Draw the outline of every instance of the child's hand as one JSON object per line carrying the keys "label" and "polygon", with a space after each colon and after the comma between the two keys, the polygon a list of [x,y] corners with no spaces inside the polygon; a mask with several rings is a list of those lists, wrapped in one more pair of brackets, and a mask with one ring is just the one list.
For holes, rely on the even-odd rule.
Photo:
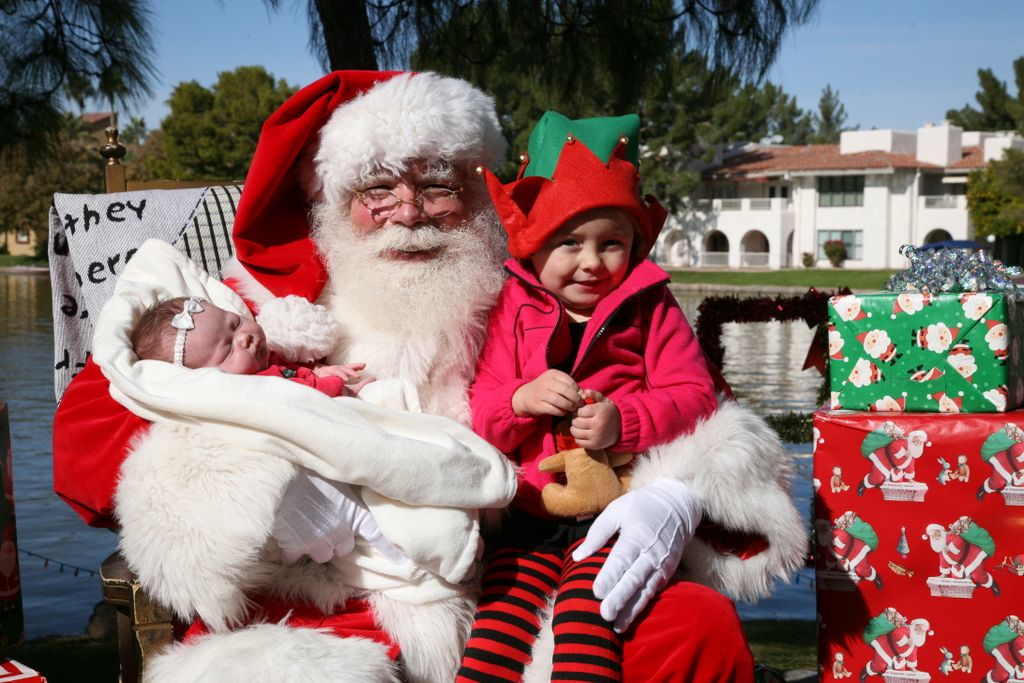
{"label": "child's hand", "polygon": [[318,365],[313,368],[313,373],[318,376],[333,376],[342,378],[347,383],[360,380],[360,371],[365,368],[365,363],[353,363],[342,365]]}
{"label": "child's hand", "polygon": [[582,402],[579,386],[569,375],[559,370],[549,369],[532,381],[520,387],[512,397],[512,407],[515,414],[521,417],[547,415],[561,417],[574,411]]}
{"label": "child's hand", "polygon": [[571,424],[570,433],[581,447],[593,450],[607,448],[617,443],[621,435],[621,416],[619,411],[612,401],[597,391],[586,389],[581,392],[584,399],[591,401],[579,408]]}

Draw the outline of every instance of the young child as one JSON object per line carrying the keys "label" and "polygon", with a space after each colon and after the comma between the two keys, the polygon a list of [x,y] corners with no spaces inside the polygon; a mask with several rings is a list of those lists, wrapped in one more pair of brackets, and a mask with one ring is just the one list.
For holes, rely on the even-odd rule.
{"label": "young child", "polygon": [[[132,346],[140,360],[159,360],[190,368],[216,367],[230,374],[251,374],[281,377],[315,388],[331,397],[354,396],[365,383],[358,380],[363,364],[339,365],[315,365],[309,368],[302,365],[285,363],[272,356],[264,330],[257,322],[227,311],[197,297],[179,297],[158,302],[142,315],[131,336]],[[347,387],[345,382],[356,382]]]}
{"label": "young child", "polygon": [[686,434],[716,409],[713,385],[697,341],[667,286],[668,274],[646,259],[667,214],[653,198],[639,199],[637,166],[639,119],[636,115],[573,121],[548,111],[531,134],[527,158],[516,181],[504,186],[491,174],[485,178],[509,237],[509,279],[491,316],[487,339],[470,394],[474,429],[519,465],[520,482],[511,517],[490,553],[479,609],[459,680],[480,680],[474,676],[486,671],[512,681],[523,675],[548,597],[554,595],[552,623],[554,636],[553,679],[574,681],[569,669],[580,670],[580,657],[589,662],[590,680],[621,681],[618,631],[602,618],[592,582],[612,544],[578,563],[570,555],[585,536],[599,508],[551,509],[548,492],[581,489],[566,465],[565,488],[542,462],[563,448],[556,433],[564,430],[592,456],[605,450],[615,454],[637,454]]}

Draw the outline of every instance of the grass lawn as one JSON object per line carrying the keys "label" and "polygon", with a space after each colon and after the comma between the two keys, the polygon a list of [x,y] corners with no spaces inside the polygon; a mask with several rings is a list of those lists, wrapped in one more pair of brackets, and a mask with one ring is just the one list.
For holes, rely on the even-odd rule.
{"label": "grass lawn", "polygon": [[897,271],[887,270],[859,270],[836,268],[815,268],[811,269],[794,269],[754,271],[742,270],[712,270],[698,269],[669,271],[673,283],[702,284],[729,286],[783,286],[814,287],[821,290],[833,290],[844,286],[857,290],[881,290],[890,276]]}
{"label": "grass lawn", "polygon": [[746,620],[743,624],[752,651],[757,662],[781,670],[789,670],[796,669],[817,670],[817,630],[815,621],[799,620]]}
{"label": "grass lawn", "polygon": [[39,266],[46,267],[49,262],[45,259],[40,259],[29,256],[19,256],[7,254],[2,254],[0,257],[0,268],[18,266]]}

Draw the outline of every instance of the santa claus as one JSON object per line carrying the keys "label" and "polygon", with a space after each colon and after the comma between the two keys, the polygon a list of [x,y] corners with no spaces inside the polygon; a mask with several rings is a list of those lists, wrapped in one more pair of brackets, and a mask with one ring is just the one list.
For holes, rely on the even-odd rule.
{"label": "santa claus", "polygon": [[939,555],[939,568],[940,576],[955,579],[968,579],[977,586],[991,589],[995,595],[999,596],[999,587],[983,564],[994,552],[994,543],[990,534],[967,517],[962,517],[951,525],[948,532],[940,524],[928,524],[924,538],[929,541],[932,550]]}
{"label": "santa claus", "polygon": [[886,482],[913,482],[916,477],[916,461],[922,456],[924,448],[929,444],[926,433],[922,430],[914,430],[905,435],[900,428],[893,423],[887,423],[884,427],[869,434],[862,443],[862,454],[871,462],[871,469],[858,486],[858,495],[862,495],[868,489],[877,487]]}
{"label": "santa claus", "polygon": [[[430,74],[337,72],[300,91],[266,122],[245,186],[233,234],[238,260],[228,283],[256,310],[272,298],[294,295],[323,305],[343,330],[327,356],[330,362],[365,362],[368,376],[401,379],[416,387],[423,411],[468,422],[466,394],[490,308],[502,283],[503,237],[475,168],[498,160],[504,149],[491,99],[465,82]],[[454,679],[475,599],[469,584],[453,584],[441,603],[403,585],[368,596],[338,560],[353,548],[353,535],[368,535],[366,507],[342,485],[292,467],[269,476],[259,492],[216,485],[224,464],[212,451],[209,468],[197,472],[209,514],[155,510],[137,515],[147,524],[170,524],[177,544],[139,560],[187,581],[190,592],[178,604],[205,605],[215,613],[239,613],[222,626],[193,628],[193,636],[151,662],[147,679],[154,682],[267,680],[406,681],[436,682]],[[787,574],[803,562],[803,526],[785,491],[791,465],[772,430],[733,403],[726,403],[693,433],[693,461],[658,464],[651,469],[687,482],[710,519],[768,541],[763,552],[725,555],[714,540],[697,538],[686,547],[685,564],[694,577],[738,597],[753,598],[768,592],[775,576]],[[645,590],[630,603],[651,602],[623,638],[623,681],[677,680],[683,669],[690,681],[752,680],[752,663],[736,614],[726,598],[703,585],[673,580],[658,591]],[[112,496],[126,447],[152,443],[159,431],[114,402],[99,368],[91,362],[67,389],[54,422],[55,489],[93,525],[112,525]],[[189,551],[232,553],[233,571],[217,575],[224,585],[189,584]],[[223,549],[205,533],[218,516],[244,526],[250,545]],[[283,533],[277,521],[300,516],[318,533]],[[281,562],[281,548],[308,554],[293,566]],[[650,505],[640,486],[625,494]],[[429,485],[438,500],[449,493],[444,487]],[[181,618],[192,619],[199,610],[179,609]],[[336,444],[344,448],[347,434],[338,431]],[[353,529],[354,513],[364,525]]]}
{"label": "santa claus", "polygon": [[992,468],[991,474],[978,489],[977,497],[980,501],[989,493],[1001,492],[1009,486],[1014,487],[1024,486],[1024,431],[1016,424],[1006,423],[1002,429],[990,435],[982,445],[981,456]]}
{"label": "santa claus", "polygon": [[868,556],[878,547],[878,537],[871,525],[861,519],[852,511],[847,511],[835,520],[832,532],[831,550],[838,562],[839,568],[864,580],[872,581],[879,590],[883,587],[883,582],[876,569],[872,566]]}
{"label": "santa claus", "polygon": [[1006,619],[990,628],[983,640],[983,649],[991,655],[995,661],[994,666],[987,671],[983,679],[985,683],[1006,683],[1007,681],[1024,679],[1024,625],[1016,615],[1010,615]]}
{"label": "santa claus", "polygon": [[908,623],[904,617],[890,607],[883,614],[873,618],[865,632],[864,638],[874,651],[873,659],[861,671],[860,681],[864,681],[870,676],[879,675],[886,671],[916,671],[918,664],[918,652],[924,645],[928,636],[932,634],[929,622],[921,617]]}

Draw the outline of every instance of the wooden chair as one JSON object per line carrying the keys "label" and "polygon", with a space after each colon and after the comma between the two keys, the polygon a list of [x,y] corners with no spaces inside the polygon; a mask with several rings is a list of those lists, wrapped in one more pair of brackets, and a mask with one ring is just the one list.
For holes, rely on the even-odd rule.
{"label": "wooden chair", "polygon": [[[104,169],[106,195],[74,195],[68,206],[88,204],[97,221],[93,223],[93,232],[99,232],[102,210],[97,208],[105,201],[108,208],[120,201],[115,193],[144,193],[155,190],[187,190],[181,204],[190,208],[192,215],[182,219],[180,238],[185,240],[183,251],[216,276],[231,253],[230,231],[241,187],[208,181],[196,182],[157,181],[128,182],[122,160],[127,151],[119,141],[117,128],[106,128],[107,142],[98,151],[106,162]],[[89,267],[66,262],[73,259],[72,248],[87,238],[89,217],[80,216],[77,223],[63,215],[57,202],[63,195],[55,195],[51,216],[51,276],[55,302],[63,300],[62,313],[55,309],[55,339],[56,373],[66,372],[55,382],[58,398],[78,367],[84,365],[86,348],[82,347],[91,337],[91,316],[84,311],[102,304],[116,278],[116,258],[110,268],[94,275]],[[148,595],[119,553],[115,552],[101,564],[100,573],[103,598],[116,609],[121,683],[136,683],[142,679],[148,657],[169,644],[183,631],[184,625],[175,622],[171,610],[159,604]],[[159,235],[150,234],[143,226],[143,234],[130,236],[136,246],[149,237],[157,236],[170,241],[178,234],[177,225]],[[121,202],[122,209],[135,197],[135,207],[140,203],[139,194],[127,194]],[[85,291],[86,287],[108,288],[89,295]],[[157,204],[156,192],[148,197],[150,205]],[[76,351],[73,343],[65,340],[75,337],[79,346]],[[162,193],[162,202],[167,204],[169,194]],[[104,240],[102,233],[95,239]]]}

